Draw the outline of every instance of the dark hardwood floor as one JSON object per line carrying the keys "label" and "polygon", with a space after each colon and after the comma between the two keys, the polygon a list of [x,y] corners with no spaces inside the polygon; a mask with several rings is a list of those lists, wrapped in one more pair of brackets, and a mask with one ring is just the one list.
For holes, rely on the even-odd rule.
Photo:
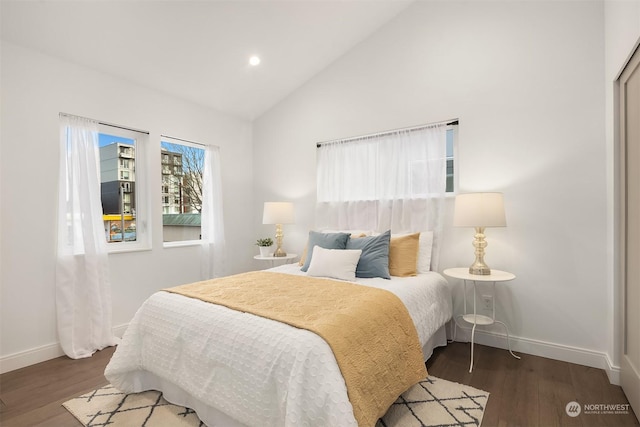
{"label": "dark hardwood floor", "polygon": [[[454,343],[437,350],[427,364],[430,375],[468,385],[491,392],[483,421],[483,426],[628,426],[640,424],[631,410],[625,415],[593,414],[581,414],[574,418],[568,416],[565,411],[567,403],[574,401],[584,404],[628,404],[621,388],[610,384],[603,370],[522,354],[522,360],[513,359],[506,350],[476,345],[474,372],[469,374],[469,344]],[[0,426],[80,426],[79,422],[61,406],[64,401],[107,384],[103,371],[113,352],[113,347],[96,353],[91,359],[73,360],[63,357],[0,375]]]}
{"label": "dark hardwood floor", "polygon": [[0,400],[2,404],[0,415],[0,423],[1,427],[10,426],[54,426],[72,426],[76,427],[81,425],[61,404],[71,398],[108,384],[103,374],[104,370],[116,347],[112,347],[97,352],[90,358],[74,360],[67,357],[61,357],[0,375]]}
{"label": "dark hardwood floor", "polygon": [[470,348],[468,343],[452,343],[445,348],[437,349],[427,364],[429,374],[437,377],[464,384],[487,391],[490,395],[483,419],[482,426],[626,426],[639,425],[638,421],[630,407],[627,415],[595,414],[581,414],[576,417],[569,417],[566,412],[566,405],[574,400],[582,405],[611,404],[629,404],[620,386],[611,385],[605,372],[599,369],[519,353],[521,360],[514,359],[507,350],[478,345],[475,346],[475,356],[473,373],[468,373]]}

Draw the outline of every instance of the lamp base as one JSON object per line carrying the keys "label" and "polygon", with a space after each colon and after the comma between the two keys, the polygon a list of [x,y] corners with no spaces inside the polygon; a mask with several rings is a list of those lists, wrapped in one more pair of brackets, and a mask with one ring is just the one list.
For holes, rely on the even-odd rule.
{"label": "lamp base", "polygon": [[273,255],[275,257],[284,257],[287,255],[286,253],[282,248],[283,235],[282,226],[281,224],[276,224],[276,233],[275,235],[277,247]]}
{"label": "lamp base", "polygon": [[476,275],[490,275],[491,271],[489,267],[485,264],[474,263],[474,264],[469,267],[469,274]]}
{"label": "lamp base", "polygon": [[485,240],[484,229],[486,227],[475,227],[475,234],[474,238],[473,245],[475,249],[475,260],[473,264],[469,267],[469,274],[476,275],[490,275],[491,271],[489,267],[485,264],[484,259],[484,250],[487,245]]}
{"label": "lamp base", "polygon": [[273,257],[284,257],[287,255],[286,252],[281,248],[279,246],[273,254]]}

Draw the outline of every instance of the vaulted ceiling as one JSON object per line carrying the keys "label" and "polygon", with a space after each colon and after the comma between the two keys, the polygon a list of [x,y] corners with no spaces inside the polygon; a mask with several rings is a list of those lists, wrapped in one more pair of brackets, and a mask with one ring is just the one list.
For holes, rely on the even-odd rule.
{"label": "vaulted ceiling", "polygon": [[[412,2],[391,0],[329,1],[324,0],[294,1],[196,1],[184,0],[162,1],[62,1],[44,0],[36,1],[2,0],[0,4],[2,39],[158,90],[179,97],[250,120],[258,117],[382,26],[407,7]],[[248,60],[253,54],[261,57],[260,66],[250,66]]]}

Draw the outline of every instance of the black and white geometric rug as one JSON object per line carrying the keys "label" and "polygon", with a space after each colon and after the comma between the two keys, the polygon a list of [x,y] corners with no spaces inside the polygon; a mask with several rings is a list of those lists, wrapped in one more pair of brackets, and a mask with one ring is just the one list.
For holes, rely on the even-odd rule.
{"label": "black and white geometric rug", "polygon": [[[414,386],[397,399],[382,419],[378,421],[376,427],[443,426],[477,426],[481,424],[489,393],[467,386],[430,376]],[[152,391],[126,395],[109,385],[68,401],[62,405],[87,427],[107,426],[118,427],[168,426],[204,426],[193,410],[168,403],[158,391]]]}
{"label": "black and white geometric rug", "polygon": [[481,424],[489,393],[472,387],[444,380],[430,375],[428,378],[418,383],[401,395],[378,422],[376,427],[435,426],[477,426]]}

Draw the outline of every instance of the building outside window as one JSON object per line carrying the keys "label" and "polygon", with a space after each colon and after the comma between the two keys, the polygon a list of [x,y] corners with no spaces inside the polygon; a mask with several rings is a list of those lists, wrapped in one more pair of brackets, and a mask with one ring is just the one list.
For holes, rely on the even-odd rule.
{"label": "building outside window", "polygon": [[109,243],[122,242],[131,242],[137,240],[137,235],[135,211],[136,202],[135,185],[135,152],[136,140],[106,133],[100,133],[99,137],[101,196],[106,237]]}
{"label": "building outside window", "polygon": [[[140,232],[138,226],[138,203],[145,198],[140,198],[137,166],[140,146],[135,132],[122,132],[117,128],[101,128],[99,139],[101,196],[106,240],[115,246],[124,244],[128,245],[139,240]],[[163,137],[161,144],[161,198],[163,217],[163,240],[167,242],[199,240],[201,238],[200,215],[202,207],[202,180],[204,164],[204,149],[198,144]]]}
{"label": "building outside window", "polygon": [[99,125],[99,142],[101,197],[105,235],[111,251],[126,251],[135,249],[146,248],[150,246],[150,236],[146,229],[149,211],[145,202],[146,186],[146,178],[139,166],[145,162],[137,162],[136,158],[144,158],[148,133],[125,129],[119,126]]}
{"label": "building outside window", "polygon": [[163,242],[200,240],[201,236],[200,217],[202,206],[202,181],[204,165],[204,149],[198,144],[166,137],[162,138],[161,144],[163,169],[162,205],[163,217]]}

